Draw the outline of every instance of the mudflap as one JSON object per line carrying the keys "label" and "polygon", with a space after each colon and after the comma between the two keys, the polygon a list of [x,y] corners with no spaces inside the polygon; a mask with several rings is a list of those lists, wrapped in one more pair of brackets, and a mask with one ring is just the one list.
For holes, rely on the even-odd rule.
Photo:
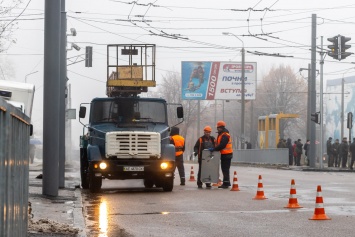
{"label": "mudflap", "polygon": [[211,152],[206,149],[202,151],[201,173],[201,181],[204,183],[218,183],[219,179],[220,152],[217,151]]}

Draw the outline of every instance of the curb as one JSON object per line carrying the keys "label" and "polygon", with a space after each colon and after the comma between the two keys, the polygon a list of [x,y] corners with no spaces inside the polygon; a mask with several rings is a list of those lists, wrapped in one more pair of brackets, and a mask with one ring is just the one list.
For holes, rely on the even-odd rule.
{"label": "curb", "polygon": [[79,237],[87,237],[87,235],[85,229],[85,222],[83,214],[83,206],[82,201],[81,190],[79,189],[75,189],[75,196],[77,199],[74,203],[73,217],[74,223],[74,227],[76,227],[80,230],[78,234],[76,235]]}

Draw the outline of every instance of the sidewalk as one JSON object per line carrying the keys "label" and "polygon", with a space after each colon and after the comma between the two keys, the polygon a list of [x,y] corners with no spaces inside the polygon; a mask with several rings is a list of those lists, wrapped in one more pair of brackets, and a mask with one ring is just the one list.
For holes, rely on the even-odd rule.
{"label": "sidewalk", "polygon": [[31,211],[31,215],[29,216],[28,231],[28,236],[32,237],[37,236],[45,237],[46,236],[72,236],[85,237],[85,223],[82,210],[81,190],[79,189],[80,179],[78,164],[72,163],[65,166],[65,188],[59,190],[58,197],[44,196],[42,193],[42,179],[35,178],[42,173],[42,161],[35,159],[34,163],[29,165],[29,208]]}

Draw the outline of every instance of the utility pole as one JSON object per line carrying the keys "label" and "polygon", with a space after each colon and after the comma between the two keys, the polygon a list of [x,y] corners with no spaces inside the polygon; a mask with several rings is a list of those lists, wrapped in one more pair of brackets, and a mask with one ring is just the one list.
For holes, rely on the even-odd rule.
{"label": "utility pole", "polygon": [[59,134],[59,103],[60,97],[58,88],[60,88],[60,48],[58,47],[60,44],[60,1],[45,0],[45,11],[44,34],[44,63],[43,106],[43,177],[42,194],[50,196],[58,196],[59,172]]}
{"label": "utility pole", "polygon": [[[311,45],[311,112],[316,112],[316,92],[315,88],[316,74],[316,26],[317,28],[316,14],[312,14],[312,24]],[[310,158],[310,167],[315,168],[316,164],[315,139],[315,123],[311,123],[310,130],[310,148],[309,152]]]}
{"label": "utility pole", "polygon": [[322,57],[326,54],[323,51],[323,36],[321,36],[321,43],[320,62],[320,139],[319,137],[320,143],[319,145],[320,149],[319,153],[320,161],[320,168],[323,168],[323,139],[324,141],[323,134],[323,126],[324,122],[323,117],[324,119],[323,106],[323,73],[324,57]]}
{"label": "utility pole", "polygon": [[59,125],[61,129],[59,129],[59,188],[64,188],[65,186],[65,143],[66,121],[65,117],[66,117],[65,93],[66,89],[67,73],[67,62],[66,57],[67,59],[66,48],[67,44],[66,29],[66,17],[65,4],[65,0],[60,0],[61,6],[61,26],[60,30],[61,34],[60,41],[60,76],[59,99],[59,103],[60,107],[59,114]]}
{"label": "utility pole", "polygon": [[197,134],[196,141],[199,137],[200,131],[200,100],[198,100],[197,109],[197,127],[196,136]]}
{"label": "utility pole", "polygon": [[311,123],[311,90],[311,64],[308,64],[308,88],[307,105],[307,139],[310,139]]}
{"label": "utility pole", "polygon": [[243,46],[241,51],[242,53],[242,65],[241,82],[242,82],[241,89],[241,128],[242,142],[241,149],[244,149],[245,141],[245,56],[244,43],[242,40]]}
{"label": "utility pole", "polygon": [[307,81],[308,86],[307,87],[307,104],[306,127],[306,133],[307,139],[310,139],[311,123],[312,122],[311,119],[311,64],[308,64],[308,68],[300,68],[299,71],[307,70],[308,74]]}
{"label": "utility pole", "polygon": [[341,140],[344,136],[344,84],[345,82],[344,77],[344,73],[342,78],[341,97],[341,113],[340,118],[341,122],[340,120],[341,126]]}
{"label": "utility pole", "polygon": [[245,141],[245,55],[244,42],[236,35],[232,33],[226,32],[221,33],[224,35],[230,35],[234,36],[239,40],[242,42],[242,47],[241,52],[242,56],[241,75],[241,139],[242,137],[241,145],[241,149],[244,149]]}

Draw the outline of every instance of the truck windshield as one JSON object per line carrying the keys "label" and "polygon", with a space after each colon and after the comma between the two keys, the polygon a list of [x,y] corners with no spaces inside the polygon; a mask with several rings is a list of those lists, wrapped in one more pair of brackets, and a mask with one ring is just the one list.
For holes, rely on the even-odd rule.
{"label": "truck windshield", "polygon": [[109,122],[120,123],[145,122],[162,123],[166,123],[166,116],[165,103],[158,101],[145,101],[133,100],[117,99],[119,100],[101,101],[96,101],[92,102],[91,109],[91,123],[101,123]]}

